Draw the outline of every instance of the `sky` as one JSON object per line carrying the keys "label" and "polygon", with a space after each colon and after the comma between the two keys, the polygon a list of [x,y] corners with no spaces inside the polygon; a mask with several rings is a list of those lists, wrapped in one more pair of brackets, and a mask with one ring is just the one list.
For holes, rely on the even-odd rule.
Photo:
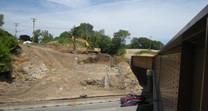
{"label": "sky", "polygon": [[93,30],[98,31],[104,29],[107,36],[113,37],[114,33],[119,31],[120,29],[129,31],[130,35],[129,39],[127,39],[127,43],[130,43],[130,40],[135,37],[151,37],[151,39],[163,42],[165,44],[170,40],[192,19],[208,4],[208,0],[0,0],[0,14],[4,14],[4,24],[2,28],[15,35],[15,23],[18,23],[17,30],[17,36],[26,34],[27,35],[32,36],[33,26],[33,22],[32,18],[35,18],[35,29],[47,30],[55,37],[60,35],[63,31],[68,31],[75,26],[79,26],[81,22],[82,23],[89,23],[94,26]]}

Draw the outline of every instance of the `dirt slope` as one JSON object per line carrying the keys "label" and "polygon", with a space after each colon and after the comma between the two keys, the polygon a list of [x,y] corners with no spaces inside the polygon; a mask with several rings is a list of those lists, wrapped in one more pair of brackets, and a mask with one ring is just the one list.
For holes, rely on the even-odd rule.
{"label": "dirt slope", "polygon": [[[118,67],[109,67],[109,60],[108,56],[101,55],[85,54],[72,54],[67,51],[69,49],[65,46],[55,45],[42,46],[30,45],[21,45],[21,54],[13,56],[13,74],[14,82],[10,83],[0,82],[0,102],[7,101],[25,101],[40,100],[60,98],[77,97],[81,95],[93,96],[98,95],[124,94],[133,92],[134,93],[140,93],[140,87],[128,65],[129,64],[121,63],[122,75]],[[105,78],[108,73],[109,88],[104,88]]]}

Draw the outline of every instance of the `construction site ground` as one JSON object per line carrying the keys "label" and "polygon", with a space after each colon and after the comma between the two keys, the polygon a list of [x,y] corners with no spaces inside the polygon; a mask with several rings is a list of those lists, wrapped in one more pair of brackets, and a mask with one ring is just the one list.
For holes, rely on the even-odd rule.
{"label": "construction site ground", "polygon": [[[72,50],[71,46],[66,44],[64,45],[56,43],[52,43],[48,44],[32,44],[20,45],[19,53],[12,56],[12,82],[8,82],[1,78],[0,85],[0,102],[14,102],[29,101],[46,100],[64,98],[70,98],[86,96],[90,97],[93,96],[110,95],[114,95],[132,93],[140,94],[142,89],[139,85],[137,80],[135,76],[132,72],[130,68],[129,64],[119,57],[112,57],[106,54],[81,54],[81,52],[86,49],[78,45],[77,49],[77,53],[73,54],[69,52]],[[117,65],[114,61],[119,61]]]}

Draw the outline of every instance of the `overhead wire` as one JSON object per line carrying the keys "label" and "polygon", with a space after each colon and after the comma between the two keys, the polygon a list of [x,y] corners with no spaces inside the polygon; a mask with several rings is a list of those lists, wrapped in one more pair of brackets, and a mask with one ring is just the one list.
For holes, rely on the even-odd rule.
{"label": "overhead wire", "polygon": [[[41,28],[45,29],[49,29],[62,30],[70,30],[70,28],[60,28],[50,27],[46,27],[36,26],[36,30],[38,28],[42,29]],[[21,24],[17,27],[34,27],[31,25],[32,26],[26,25],[21,25]],[[11,27],[11,26],[15,26],[13,25],[5,25]]]}

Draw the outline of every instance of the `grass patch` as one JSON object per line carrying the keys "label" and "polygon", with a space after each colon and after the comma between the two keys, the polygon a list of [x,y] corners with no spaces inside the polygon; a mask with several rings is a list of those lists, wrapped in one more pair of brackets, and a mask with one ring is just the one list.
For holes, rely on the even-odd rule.
{"label": "grass patch", "polygon": [[135,53],[136,55],[147,54],[156,55],[158,53],[150,50],[142,50],[140,51],[139,51]]}

